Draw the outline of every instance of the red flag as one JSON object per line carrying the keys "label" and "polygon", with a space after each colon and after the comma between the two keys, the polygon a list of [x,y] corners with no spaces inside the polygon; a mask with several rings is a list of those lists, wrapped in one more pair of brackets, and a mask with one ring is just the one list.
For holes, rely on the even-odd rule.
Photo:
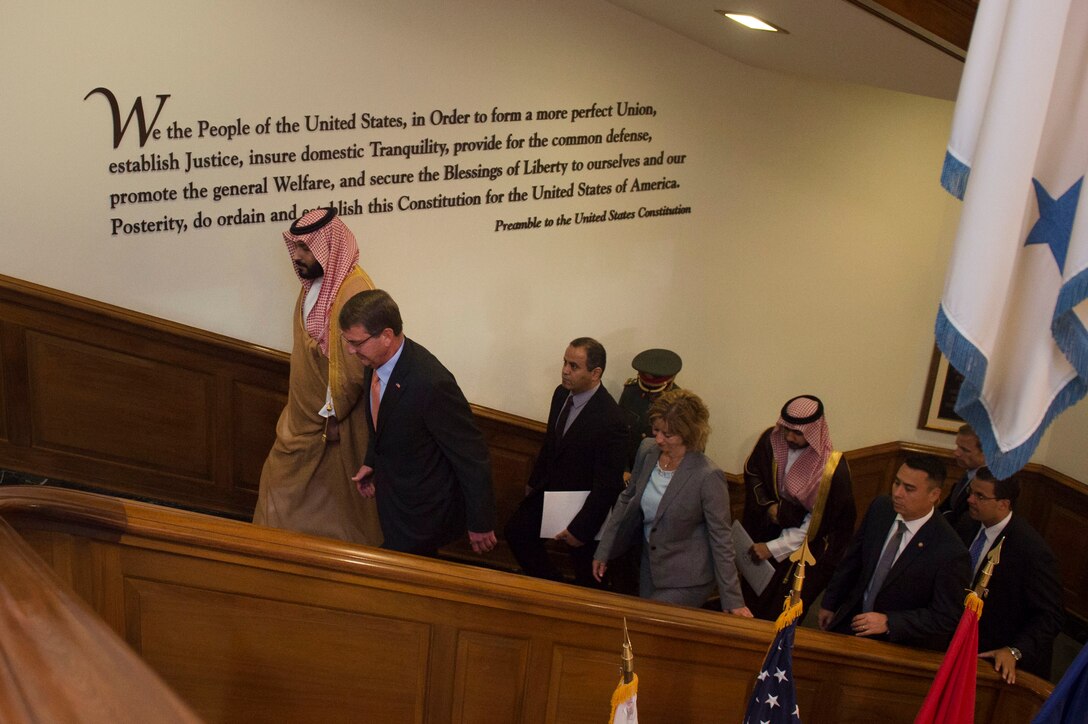
{"label": "red flag", "polygon": [[973,724],[974,718],[978,648],[978,623],[982,607],[982,600],[973,592],[968,594],[963,615],[929,692],[915,720],[915,724]]}

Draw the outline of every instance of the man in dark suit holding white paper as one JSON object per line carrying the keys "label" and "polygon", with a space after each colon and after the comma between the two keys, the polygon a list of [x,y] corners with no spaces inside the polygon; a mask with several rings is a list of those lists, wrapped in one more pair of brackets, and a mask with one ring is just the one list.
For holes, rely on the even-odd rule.
{"label": "man in dark suit holding white paper", "polygon": [[537,458],[523,500],[505,528],[506,539],[524,572],[533,576],[553,580],[562,580],[562,576],[552,563],[540,535],[546,491],[588,491],[587,498],[572,520],[554,537],[568,546],[575,573],[575,583],[587,586],[598,586],[592,575],[592,561],[596,546],[595,537],[623,486],[626,430],[620,408],[600,381],[607,361],[604,346],[592,338],[582,337],[572,341],[564,354],[561,383],[553,394],[545,439]]}

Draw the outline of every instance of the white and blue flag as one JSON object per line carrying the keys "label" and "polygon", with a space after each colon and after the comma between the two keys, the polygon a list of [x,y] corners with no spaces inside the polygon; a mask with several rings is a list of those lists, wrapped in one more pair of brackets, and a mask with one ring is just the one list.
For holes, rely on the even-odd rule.
{"label": "white and blue flag", "polygon": [[1081,191],[1088,164],[1088,1],[1075,0],[981,0],[970,43],[942,177],[942,186],[964,201],[955,245],[936,322],[937,345],[964,378],[955,409],[977,431],[989,468],[1002,479],[1026,465],[1049,423],[1088,391],[1088,217]]}

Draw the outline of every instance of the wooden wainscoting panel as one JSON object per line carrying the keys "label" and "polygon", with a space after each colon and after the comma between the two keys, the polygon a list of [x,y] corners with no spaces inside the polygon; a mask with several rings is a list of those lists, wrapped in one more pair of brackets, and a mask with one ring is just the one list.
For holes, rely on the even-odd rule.
{"label": "wooden wainscoting panel", "polygon": [[0,425],[3,429],[3,434],[0,438],[0,444],[7,446],[29,446],[29,427],[22,412],[27,408],[27,374],[25,358],[25,329],[2,318],[4,305],[0,302],[0,410]]}
{"label": "wooden wainscoting panel", "polygon": [[[796,666],[794,672],[796,702],[802,715],[802,721],[806,720],[815,710],[816,702],[821,700],[823,693],[826,697],[826,690],[835,689],[837,692],[837,687],[825,685],[820,680],[797,675]],[[751,686],[746,692],[746,698],[751,698]]]}
{"label": "wooden wainscoting panel", "polygon": [[[504,524],[509,520],[525,496],[525,483],[528,479],[532,466],[532,459],[526,464],[524,457],[507,449],[490,447],[490,455],[496,510],[496,520]],[[502,538],[503,533],[501,524],[497,533]]]}
{"label": "wooden wainscoting panel", "polygon": [[0,467],[77,485],[244,517],[252,513],[261,465],[271,444],[278,409],[266,401],[247,405],[253,394],[236,406],[233,391],[237,382],[281,394],[287,390],[289,362],[287,354],[0,275]]}
{"label": "wooden wainscoting panel", "polygon": [[14,412],[11,408],[10,398],[11,394],[8,389],[8,378],[11,374],[6,371],[14,362],[14,354],[10,359],[6,352],[5,337],[6,325],[0,319],[0,442],[7,442],[9,438],[9,424],[8,419]]}
{"label": "wooden wainscoting panel", "polygon": [[[725,661],[700,661],[706,652],[693,647],[686,650],[693,655],[685,660],[640,653],[646,649],[645,638],[632,632],[632,641],[641,640],[635,651],[635,668],[640,681],[638,704],[640,718],[646,721],[697,724],[714,721],[740,721],[744,712],[738,703],[746,700],[750,686],[748,682],[758,667],[763,654],[750,660],[745,652],[731,652]],[[548,721],[590,721],[607,717],[608,700],[602,700],[597,692],[613,690],[619,681],[619,644],[614,651],[595,651],[584,648],[556,647],[553,654],[553,678],[548,701]]]}
{"label": "wooden wainscoting panel", "polygon": [[233,463],[232,475],[235,488],[250,493],[255,504],[263,464],[275,440],[275,432],[277,421],[287,401],[287,390],[282,381],[272,378],[261,384],[235,380],[231,387],[231,407]]}
{"label": "wooden wainscoting panel", "polygon": [[[999,697],[998,692],[988,689],[976,689],[975,710],[975,721],[993,721]],[[1034,714],[1030,713],[1021,720],[1012,720],[1017,721],[1029,722]]]}
{"label": "wooden wainscoting panel", "polygon": [[479,406],[472,405],[473,414],[489,448],[492,471],[493,488],[495,492],[497,520],[501,523],[497,534],[502,535],[501,527],[511,516],[524,497],[525,486],[530,476],[538,453],[543,443],[545,424]]}
{"label": "wooden wainscoting panel", "polygon": [[118,582],[122,580],[122,549],[87,536],[85,528],[69,530],[66,525],[45,530],[28,529],[21,533],[22,537],[43,560],[48,563],[63,583],[90,605],[103,620],[122,638],[125,634],[125,625],[123,591]]}
{"label": "wooden wainscoting panel", "polygon": [[449,720],[455,724],[508,724],[521,720],[525,695],[529,648],[529,639],[493,635],[481,632],[462,630],[457,637],[453,705]]}
{"label": "wooden wainscoting panel", "polygon": [[984,690],[980,688],[977,692],[976,703],[980,700],[993,700],[994,704],[990,712],[976,704],[976,721],[988,721],[994,724],[1019,724],[1032,721],[1038,712],[1037,708],[1023,698],[1001,689],[995,690]]}
{"label": "wooden wainscoting panel", "polygon": [[214,402],[214,381],[210,376],[144,357],[137,356],[67,338],[32,331],[27,333],[27,357],[30,374],[30,410],[34,445],[40,449],[154,469],[180,476],[210,482],[210,417]]}
{"label": "wooden wainscoting panel", "polygon": [[856,525],[859,525],[872,500],[881,495],[889,493],[895,473],[901,463],[897,444],[874,446],[853,451],[846,451],[845,457],[850,467],[852,486],[857,512]]}
{"label": "wooden wainscoting panel", "polygon": [[[623,617],[628,620],[640,682],[640,707],[647,722],[739,721],[774,627],[770,624],[468,567],[101,496],[28,486],[0,488],[0,515],[22,535],[48,545],[49,535],[81,538],[64,553],[56,546],[54,560],[71,557],[64,565],[101,568],[88,577],[95,592],[88,601],[100,614],[121,596],[124,639],[209,722],[337,720],[439,724],[457,716],[468,722],[491,700],[512,723],[601,722],[619,675]],[[795,673],[802,685],[802,705],[813,705],[811,724],[839,724],[844,721],[910,722],[938,668],[939,654],[804,629],[796,632]],[[977,686],[1022,699],[1030,710],[1038,706],[1051,687],[1026,674],[1010,687],[981,665]]]}
{"label": "wooden wainscoting panel", "polygon": [[[607,720],[607,702],[598,696],[592,696],[591,692],[613,691],[619,680],[619,645],[615,652],[591,651],[558,646],[553,649],[550,668],[552,673],[548,689],[545,722]],[[657,721],[645,708],[642,715],[643,721]],[[642,657],[636,653],[636,670],[641,673]],[[667,721],[676,722],[680,720],[669,717]],[[641,697],[639,703],[641,709],[642,703]]]}
{"label": "wooden wainscoting panel", "polygon": [[125,583],[129,641],[151,667],[208,721],[233,721],[422,722],[429,629],[428,625],[321,607],[130,578]]}
{"label": "wooden wainscoting panel", "polygon": [[1056,553],[1063,587],[1063,601],[1066,608],[1077,615],[1083,620],[1088,620],[1088,602],[1080,595],[1088,589],[1088,551],[1084,543],[1084,531],[1088,529],[1088,518],[1082,512],[1055,504],[1049,510],[1044,526],[1040,532]]}
{"label": "wooden wainscoting panel", "polygon": [[1017,476],[1021,483],[1020,497],[1016,505],[1016,512],[1023,515],[1043,537],[1053,550],[1058,561],[1063,591],[1063,603],[1067,612],[1080,620],[1081,624],[1088,624],[1088,550],[1083,541],[1083,531],[1088,529],[1088,487],[1065,475],[1041,465],[1029,464]]}
{"label": "wooden wainscoting panel", "polygon": [[895,685],[895,681],[885,681],[882,687],[872,683],[858,686],[843,684],[843,691],[836,710],[833,714],[833,720],[839,724],[872,724],[876,722],[883,724],[909,723],[913,722],[918,711],[920,698],[924,698],[927,689],[914,687],[908,691]]}

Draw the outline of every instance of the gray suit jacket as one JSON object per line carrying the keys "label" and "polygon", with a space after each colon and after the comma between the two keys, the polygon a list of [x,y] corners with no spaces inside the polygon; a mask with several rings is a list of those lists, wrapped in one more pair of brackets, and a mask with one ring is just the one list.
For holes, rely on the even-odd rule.
{"label": "gray suit jacket", "polygon": [[[649,537],[648,552],[653,583],[656,588],[674,588],[701,585],[716,579],[723,611],[744,606],[735,563],[727,483],[724,474],[702,453],[689,451],[684,457],[662,497]],[[630,483],[617,500],[606,523],[594,558],[603,561],[619,556],[642,535],[641,499],[659,455],[655,440],[648,438],[642,442],[636,455]]]}

